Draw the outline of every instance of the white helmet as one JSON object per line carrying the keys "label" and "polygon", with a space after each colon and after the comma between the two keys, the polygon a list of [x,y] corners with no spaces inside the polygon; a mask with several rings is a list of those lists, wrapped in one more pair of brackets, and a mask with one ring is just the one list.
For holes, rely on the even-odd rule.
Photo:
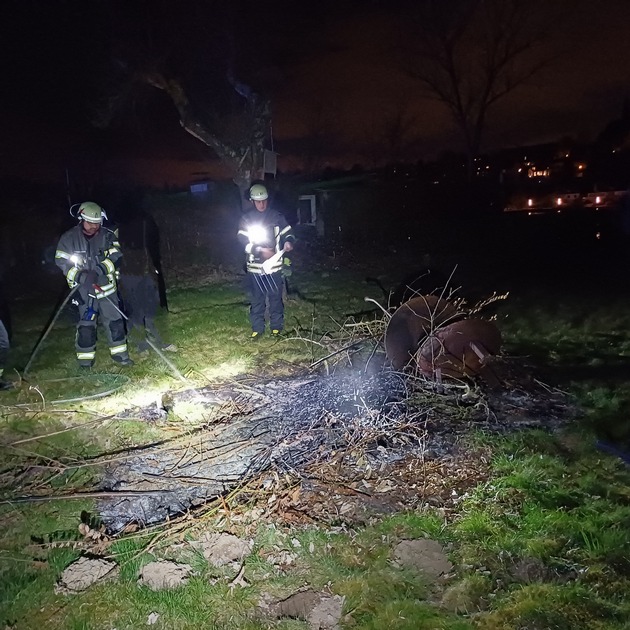
{"label": "white helmet", "polygon": [[80,206],[77,214],[77,218],[91,223],[101,223],[105,215],[101,207],[96,203],[87,201],[89,202],[83,202]]}
{"label": "white helmet", "polygon": [[250,200],[255,201],[260,201],[268,199],[269,195],[267,189],[264,185],[258,184],[254,184],[250,189]]}

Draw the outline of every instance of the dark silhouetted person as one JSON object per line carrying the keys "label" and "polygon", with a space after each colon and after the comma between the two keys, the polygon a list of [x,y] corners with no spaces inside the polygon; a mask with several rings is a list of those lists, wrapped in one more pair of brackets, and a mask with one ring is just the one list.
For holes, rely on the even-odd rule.
{"label": "dark silhouetted person", "polygon": [[141,353],[149,348],[148,340],[160,349],[174,352],[178,349],[172,344],[163,341],[157,329],[155,321],[160,305],[160,280],[159,232],[156,224],[151,216],[142,211],[136,211],[130,219],[122,222],[118,229],[118,236],[125,255],[121,266],[120,289],[125,313],[128,317],[127,328],[130,337],[134,329],[142,333],[144,338],[138,342],[138,349]]}

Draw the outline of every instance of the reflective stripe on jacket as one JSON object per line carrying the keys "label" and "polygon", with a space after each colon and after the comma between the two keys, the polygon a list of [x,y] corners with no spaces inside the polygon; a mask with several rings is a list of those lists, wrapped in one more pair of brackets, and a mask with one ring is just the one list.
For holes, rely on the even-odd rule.
{"label": "reflective stripe on jacket", "polygon": [[[260,253],[260,248],[274,249],[274,253],[280,252],[286,242],[292,243],[296,240],[291,227],[281,213],[273,209],[268,209],[262,212],[255,209],[244,214],[239,224],[238,238],[245,250],[247,271],[251,273],[261,274],[265,273],[261,267],[265,260]],[[283,260],[281,256],[269,272],[274,273],[280,271],[283,265]]]}
{"label": "reflective stripe on jacket", "polygon": [[101,299],[115,293],[117,286],[118,269],[122,255],[116,233],[102,226],[95,235],[88,239],[84,234],[80,223],[63,234],[58,243],[55,255],[55,263],[63,271],[70,289],[78,284],[77,277],[82,270],[92,270],[98,272],[101,291],[97,292],[97,298]]}

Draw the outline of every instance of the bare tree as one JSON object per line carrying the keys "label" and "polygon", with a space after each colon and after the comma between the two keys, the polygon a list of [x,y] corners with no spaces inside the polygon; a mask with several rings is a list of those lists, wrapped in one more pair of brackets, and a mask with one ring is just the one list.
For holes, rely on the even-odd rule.
{"label": "bare tree", "polygon": [[230,171],[233,180],[240,190],[242,198],[253,179],[260,179],[264,178],[263,167],[265,142],[269,137],[271,125],[271,116],[270,101],[256,94],[251,87],[236,80],[232,76],[228,77],[235,91],[243,98],[246,105],[238,114],[223,118],[223,133],[216,132],[196,114],[187,94],[181,83],[175,79],[170,79],[158,72],[141,74],[142,78],[146,83],[164,91],[171,99],[177,110],[182,128],[212,149]]}
{"label": "bare tree", "polygon": [[406,39],[412,43],[404,48],[404,65],[410,75],[424,84],[428,96],[435,99],[448,108],[455,123],[463,135],[468,159],[468,176],[472,178],[474,159],[479,153],[489,110],[496,102],[524,84],[550,62],[554,56],[545,45],[552,26],[557,21],[561,3],[541,0],[423,0],[416,7],[413,24],[414,31]]}
{"label": "bare tree", "polygon": [[[138,102],[147,99],[147,86],[164,92],[175,107],[182,128],[214,151],[243,195],[253,179],[263,179],[264,152],[271,133],[271,100],[249,82],[238,77],[236,71],[237,46],[227,22],[235,20],[233,15],[212,14],[216,22],[213,32],[209,30],[207,8],[197,5],[198,14],[179,11],[170,16],[164,12],[148,13],[155,21],[144,20],[138,27],[117,33],[112,49],[110,75],[105,97],[96,109],[94,123],[101,127],[109,126],[116,117],[128,116]],[[188,35],[186,46],[182,46],[182,32]]]}
{"label": "bare tree", "polygon": [[378,166],[400,162],[410,161],[419,155],[422,142],[418,129],[418,116],[411,111],[407,103],[400,103],[384,112],[374,127],[374,133],[364,144],[364,154],[371,164]]}

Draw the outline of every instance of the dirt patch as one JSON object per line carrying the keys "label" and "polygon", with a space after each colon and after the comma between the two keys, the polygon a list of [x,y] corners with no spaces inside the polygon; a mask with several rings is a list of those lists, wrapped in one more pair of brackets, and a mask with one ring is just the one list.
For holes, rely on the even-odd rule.
{"label": "dirt patch", "polygon": [[98,558],[92,558],[82,557],[67,567],[63,572],[56,586],[55,591],[59,593],[76,593],[85,590],[95,583],[105,578],[113,578],[117,573],[117,565],[113,562]]}
{"label": "dirt patch", "polygon": [[310,630],[338,630],[345,599],[340,596],[317,592],[312,590],[305,590],[294,594],[282,600],[264,606],[267,610],[267,615],[277,619],[284,618],[290,618],[302,620],[307,622]]}
{"label": "dirt patch", "polygon": [[206,533],[203,538],[198,541],[192,542],[191,545],[202,552],[206,560],[215,567],[219,567],[242,562],[244,558],[250,554],[253,548],[253,540],[243,540],[231,534],[225,533],[211,534],[213,533]]}
{"label": "dirt patch", "polygon": [[441,544],[435,540],[427,539],[416,539],[412,540],[403,540],[397,544],[393,551],[393,557],[395,562],[400,566],[418,571],[425,575],[427,578],[434,579],[449,573],[453,570],[453,565],[449,560]]}
{"label": "dirt patch", "polygon": [[180,564],[169,561],[157,561],[149,563],[142,567],[139,577],[138,583],[155,591],[167,589],[173,589],[186,584],[193,571],[191,566],[186,564]]}

